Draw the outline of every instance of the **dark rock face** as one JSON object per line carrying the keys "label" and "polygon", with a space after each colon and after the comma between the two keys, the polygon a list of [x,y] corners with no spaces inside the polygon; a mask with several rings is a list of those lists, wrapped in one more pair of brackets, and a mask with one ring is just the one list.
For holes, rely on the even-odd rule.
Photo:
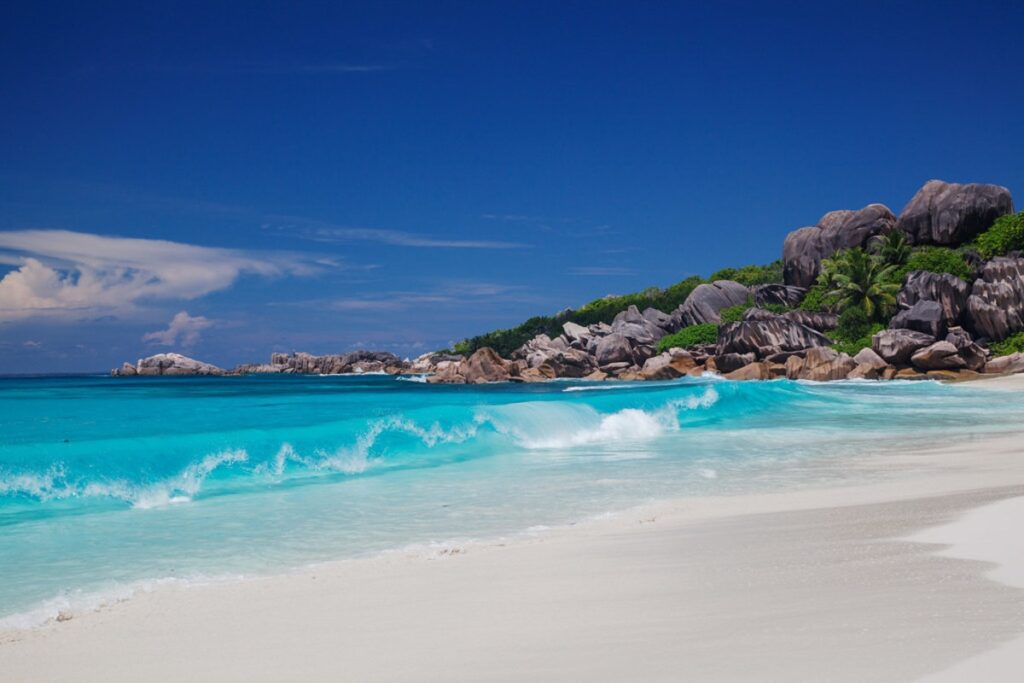
{"label": "dark rock face", "polygon": [[[925,271],[914,271],[908,274],[897,297],[897,306],[901,309],[909,309],[921,301],[931,301],[939,304],[943,321],[946,327],[957,326],[966,306],[971,287],[968,283],[953,275],[947,274],[938,274]],[[940,336],[937,332],[934,336]]]}
{"label": "dark rock face", "polygon": [[720,356],[727,353],[754,353],[763,358],[774,354],[830,345],[831,341],[820,333],[782,316],[775,316],[765,319],[749,320],[728,324],[720,328],[716,354]]}
{"label": "dark rock face", "polygon": [[715,364],[719,372],[723,374],[731,373],[754,362],[756,358],[754,353],[726,353],[715,356]]}
{"label": "dark rock face", "polygon": [[617,314],[613,320],[611,327],[612,333],[621,335],[631,340],[634,345],[638,344],[649,345],[653,344],[659,339],[666,334],[666,331],[640,313],[636,306],[631,305],[628,309]]}
{"label": "dark rock face", "polygon": [[786,237],[783,248],[784,276],[785,284],[805,288],[811,287],[819,273],[821,261],[842,249],[864,246],[873,237],[887,233],[893,229],[896,219],[891,210],[880,204],[871,204],[859,210],[834,211],[823,216],[816,225],[795,230]]}
{"label": "dark rock face", "polygon": [[995,219],[1013,211],[1012,197],[1008,189],[997,185],[948,183],[940,180],[931,180],[921,187],[900,214],[896,227],[905,233],[912,244],[959,245],[972,239],[991,226]]}
{"label": "dark rock face", "polygon": [[807,291],[804,287],[791,286],[780,284],[765,284],[751,287],[755,305],[760,306],[772,305],[795,306],[803,299]]}
{"label": "dark rock face", "polygon": [[643,311],[642,315],[644,319],[658,327],[662,332],[662,336],[670,332],[674,332],[676,328],[671,316],[657,309],[649,307]]}
{"label": "dark rock face", "polygon": [[798,375],[799,379],[806,379],[816,381],[829,381],[847,378],[849,374],[855,370],[858,364],[845,353],[840,353],[831,348],[825,347],[810,349],[804,359]]}
{"label": "dark rock face", "polygon": [[737,282],[726,280],[720,280],[710,284],[701,284],[694,289],[673,315],[679,322],[678,327],[709,323],[720,323],[721,319],[719,314],[721,310],[736,305],[746,303],[751,295],[750,290],[745,286]]}
{"label": "dark rock face", "polygon": [[940,341],[921,349],[912,354],[911,361],[914,367],[925,371],[932,370],[959,369],[965,367],[966,363],[958,354],[958,350],[952,343],[945,341]]}
{"label": "dark rock face", "polygon": [[912,355],[918,350],[934,343],[936,339],[928,334],[908,329],[888,329],[875,334],[872,340],[872,350],[888,363],[893,365],[904,366],[908,364]]}
{"label": "dark rock face", "polygon": [[983,266],[979,279],[975,281],[968,299],[964,319],[965,325],[975,336],[995,340],[1002,340],[1011,334],[1024,329],[1024,257],[996,257]]}
{"label": "dark rock face", "polygon": [[912,307],[901,311],[894,316],[890,322],[890,328],[914,330],[924,333],[936,338],[946,335],[947,325],[941,305],[937,302],[926,300],[919,300]]}

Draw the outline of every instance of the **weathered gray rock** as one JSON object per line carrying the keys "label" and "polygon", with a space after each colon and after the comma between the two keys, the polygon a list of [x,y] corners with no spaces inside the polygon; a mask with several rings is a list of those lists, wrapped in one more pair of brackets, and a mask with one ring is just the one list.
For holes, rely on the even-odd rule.
{"label": "weathered gray rock", "polygon": [[[224,370],[214,365],[190,358],[177,353],[162,353],[138,360],[135,369],[135,374],[142,376],[207,376],[224,374]],[[125,370],[123,365],[118,375]]]}
{"label": "weathered gray rock", "polygon": [[1024,372],[1024,353],[1017,352],[1006,356],[998,357],[988,361],[983,368],[983,372],[987,374],[993,374],[1016,373]]}
{"label": "weathered gray rock", "polygon": [[724,325],[720,328],[716,355],[731,353],[755,353],[764,357],[782,352],[795,351],[816,347],[830,345],[831,341],[823,334],[783,316],[774,316],[769,318],[743,321]]}
{"label": "weathered gray rock", "polygon": [[[576,338],[571,343],[565,336],[560,336],[553,340],[543,333],[532,339],[512,353],[512,359],[525,361],[526,368],[535,369],[544,368],[544,373],[550,373],[554,377],[580,378],[596,370],[596,362],[593,356],[576,345]],[[577,325],[582,330],[588,330]]]}
{"label": "weathered gray rock", "polygon": [[850,373],[857,367],[857,363],[845,353],[840,353],[831,348],[825,347],[819,347],[808,350],[798,374],[798,378],[816,381],[829,381],[847,378]]}
{"label": "weathered gray rock", "polygon": [[586,343],[593,335],[589,328],[572,322],[567,322],[563,324],[563,332],[565,336],[570,342],[580,342],[585,349]]}
{"label": "weathered gray rock", "polygon": [[964,317],[964,326],[978,338],[1001,340],[1018,331],[1024,330],[1024,257],[996,257],[984,265],[978,278],[974,283],[968,300]]}
{"label": "weathered gray rock", "polygon": [[122,368],[112,370],[112,375],[117,376],[133,376],[137,375],[136,367],[130,363],[124,362],[121,367]]}
{"label": "weathered gray rock", "polygon": [[752,287],[751,290],[755,305],[760,306],[773,305],[794,306],[798,305],[805,295],[807,290],[802,287],[792,286],[781,284],[765,284]]}
{"label": "weathered gray rock", "polygon": [[664,312],[650,306],[642,312],[644,319],[658,327],[662,331],[663,335],[675,331],[676,327],[672,317]]}
{"label": "weathered gray rock", "polygon": [[630,364],[634,362],[633,347],[628,338],[620,334],[612,333],[598,340],[594,354],[598,365],[603,369],[610,364],[624,362]]}
{"label": "weathered gray rock", "polygon": [[837,328],[838,323],[838,315],[831,313],[813,313],[808,311],[798,310],[784,312],[783,317],[788,319],[817,331],[823,332]]}
{"label": "weathered gray rock", "polygon": [[971,287],[967,282],[951,274],[938,274],[925,271],[914,271],[908,274],[897,297],[897,307],[902,310],[910,309],[920,301],[931,301],[940,304],[944,325],[948,327],[958,325],[962,314],[966,306]]}
{"label": "weathered gray rock", "polygon": [[666,334],[666,330],[660,327],[641,314],[635,305],[631,305],[625,310],[616,315],[611,325],[612,333],[620,335],[632,340],[633,345],[651,345]]}
{"label": "weathered gray rock", "polygon": [[931,180],[921,187],[900,214],[896,227],[905,233],[911,243],[918,244],[959,245],[972,239],[990,227],[997,217],[1013,212],[1012,196],[1007,188],[989,184],[960,184]]}
{"label": "weathered gray rock", "polygon": [[853,358],[858,365],[866,365],[876,370],[880,370],[888,365],[885,360],[870,348],[863,348]]}
{"label": "weathered gray rock", "polygon": [[806,288],[811,286],[819,274],[821,261],[842,249],[864,246],[873,237],[887,233],[892,230],[896,220],[891,210],[880,204],[871,204],[859,210],[834,211],[823,216],[815,226],[801,228],[792,232],[786,237],[783,248],[784,276],[785,284]]}
{"label": "weathered gray rock", "polygon": [[965,363],[967,369],[976,372],[981,371],[988,359],[988,353],[983,347],[973,341],[972,337],[967,331],[960,327],[952,327],[944,340],[955,346],[960,357],[964,359]]}
{"label": "weathered gray rock", "polygon": [[921,370],[932,370],[959,369],[965,367],[966,363],[959,355],[957,348],[951,343],[946,341],[939,341],[913,353],[911,359],[912,365]]}
{"label": "weathered gray rock", "polygon": [[936,338],[944,336],[947,330],[947,323],[941,306],[937,301],[919,300],[909,308],[898,312],[890,321],[890,329],[904,329],[913,330],[924,333]]}
{"label": "weathered gray rock", "polygon": [[290,354],[276,353],[271,354],[271,364],[280,367],[280,372],[292,374],[340,374],[370,372],[383,372],[389,369],[404,369],[406,364],[394,354],[387,352],[359,350],[345,353],[317,356],[303,352]]}
{"label": "weathered gray rock", "polygon": [[678,327],[709,323],[720,323],[721,319],[719,314],[722,309],[745,303],[751,298],[750,290],[745,286],[737,282],[725,280],[720,280],[710,284],[701,284],[694,289],[673,316],[679,321]]}
{"label": "weathered gray rock", "polygon": [[928,334],[908,329],[887,329],[875,334],[872,339],[872,350],[891,365],[904,366],[908,364],[912,355],[918,350],[934,343],[936,339]]}

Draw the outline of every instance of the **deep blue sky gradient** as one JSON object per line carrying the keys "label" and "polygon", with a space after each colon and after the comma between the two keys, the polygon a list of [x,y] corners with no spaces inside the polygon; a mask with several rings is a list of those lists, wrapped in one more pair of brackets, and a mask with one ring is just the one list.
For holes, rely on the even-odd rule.
{"label": "deep blue sky gradient", "polygon": [[[268,253],[286,251],[320,255],[340,264],[311,277],[241,277],[233,286],[190,301],[144,301],[133,315],[35,316],[0,323],[0,372],[96,370],[168,348],[143,343],[141,334],[162,328],[180,310],[215,321],[189,352],[223,365],[265,358],[271,350],[333,352],[366,345],[410,355],[603,295],[671,284],[689,275],[779,258],[784,235],[832,210],[882,201],[898,212],[925,179],[996,183],[1024,192],[1024,52],[1021,48],[1024,7],[1014,2],[609,3],[160,3],[24,3],[0,8],[0,231],[49,228]],[[410,235],[427,241],[478,240],[521,244],[510,249],[410,245]],[[354,239],[352,229],[400,232],[401,239]],[[311,239],[319,230],[349,230],[331,241]]]}

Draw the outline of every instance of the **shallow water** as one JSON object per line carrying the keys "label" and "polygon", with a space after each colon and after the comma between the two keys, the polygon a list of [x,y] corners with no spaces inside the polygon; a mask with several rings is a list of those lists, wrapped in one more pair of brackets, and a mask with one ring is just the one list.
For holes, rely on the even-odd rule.
{"label": "shallow water", "polygon": [[272,376],[236,378],[80,378],[0,379],[0,626],[28,625],[77,602],[86,605],[153,580],[260,574],[327,560],[362,556],[408,545],[511,534],[542,525],[563,524],[658,499],[692,495],[729,494],[840,482],[854,476],[842,463],[867,450],[881,450],[909,434],[922,444],[1020,428],[1024,401],[1016,395],[934,383],[880,383],[726,382],[712,378],[636,384],[558,382],[530,385],[440,386],[382,376],[306,377]]}

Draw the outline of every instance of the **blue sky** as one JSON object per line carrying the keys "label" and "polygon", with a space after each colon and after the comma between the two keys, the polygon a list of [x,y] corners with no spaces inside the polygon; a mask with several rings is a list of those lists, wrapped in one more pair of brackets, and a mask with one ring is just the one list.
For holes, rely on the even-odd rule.
{"label": "blue sky", "polygon": [[411,355],[604,295],[670,284],[692,274],[779,258],[784,235],[832,210],[882,201],[898,212],[925,179],[996,183],[1024,192],[1024,55],[1019,46],[1024,12],[1017,3],[606,3],[160,3],[8,3],[0,14],[0,372],[98,371],[157,351],[176,350],[224,365],[266,358],[274,350],[327,353],[365,346]]}

